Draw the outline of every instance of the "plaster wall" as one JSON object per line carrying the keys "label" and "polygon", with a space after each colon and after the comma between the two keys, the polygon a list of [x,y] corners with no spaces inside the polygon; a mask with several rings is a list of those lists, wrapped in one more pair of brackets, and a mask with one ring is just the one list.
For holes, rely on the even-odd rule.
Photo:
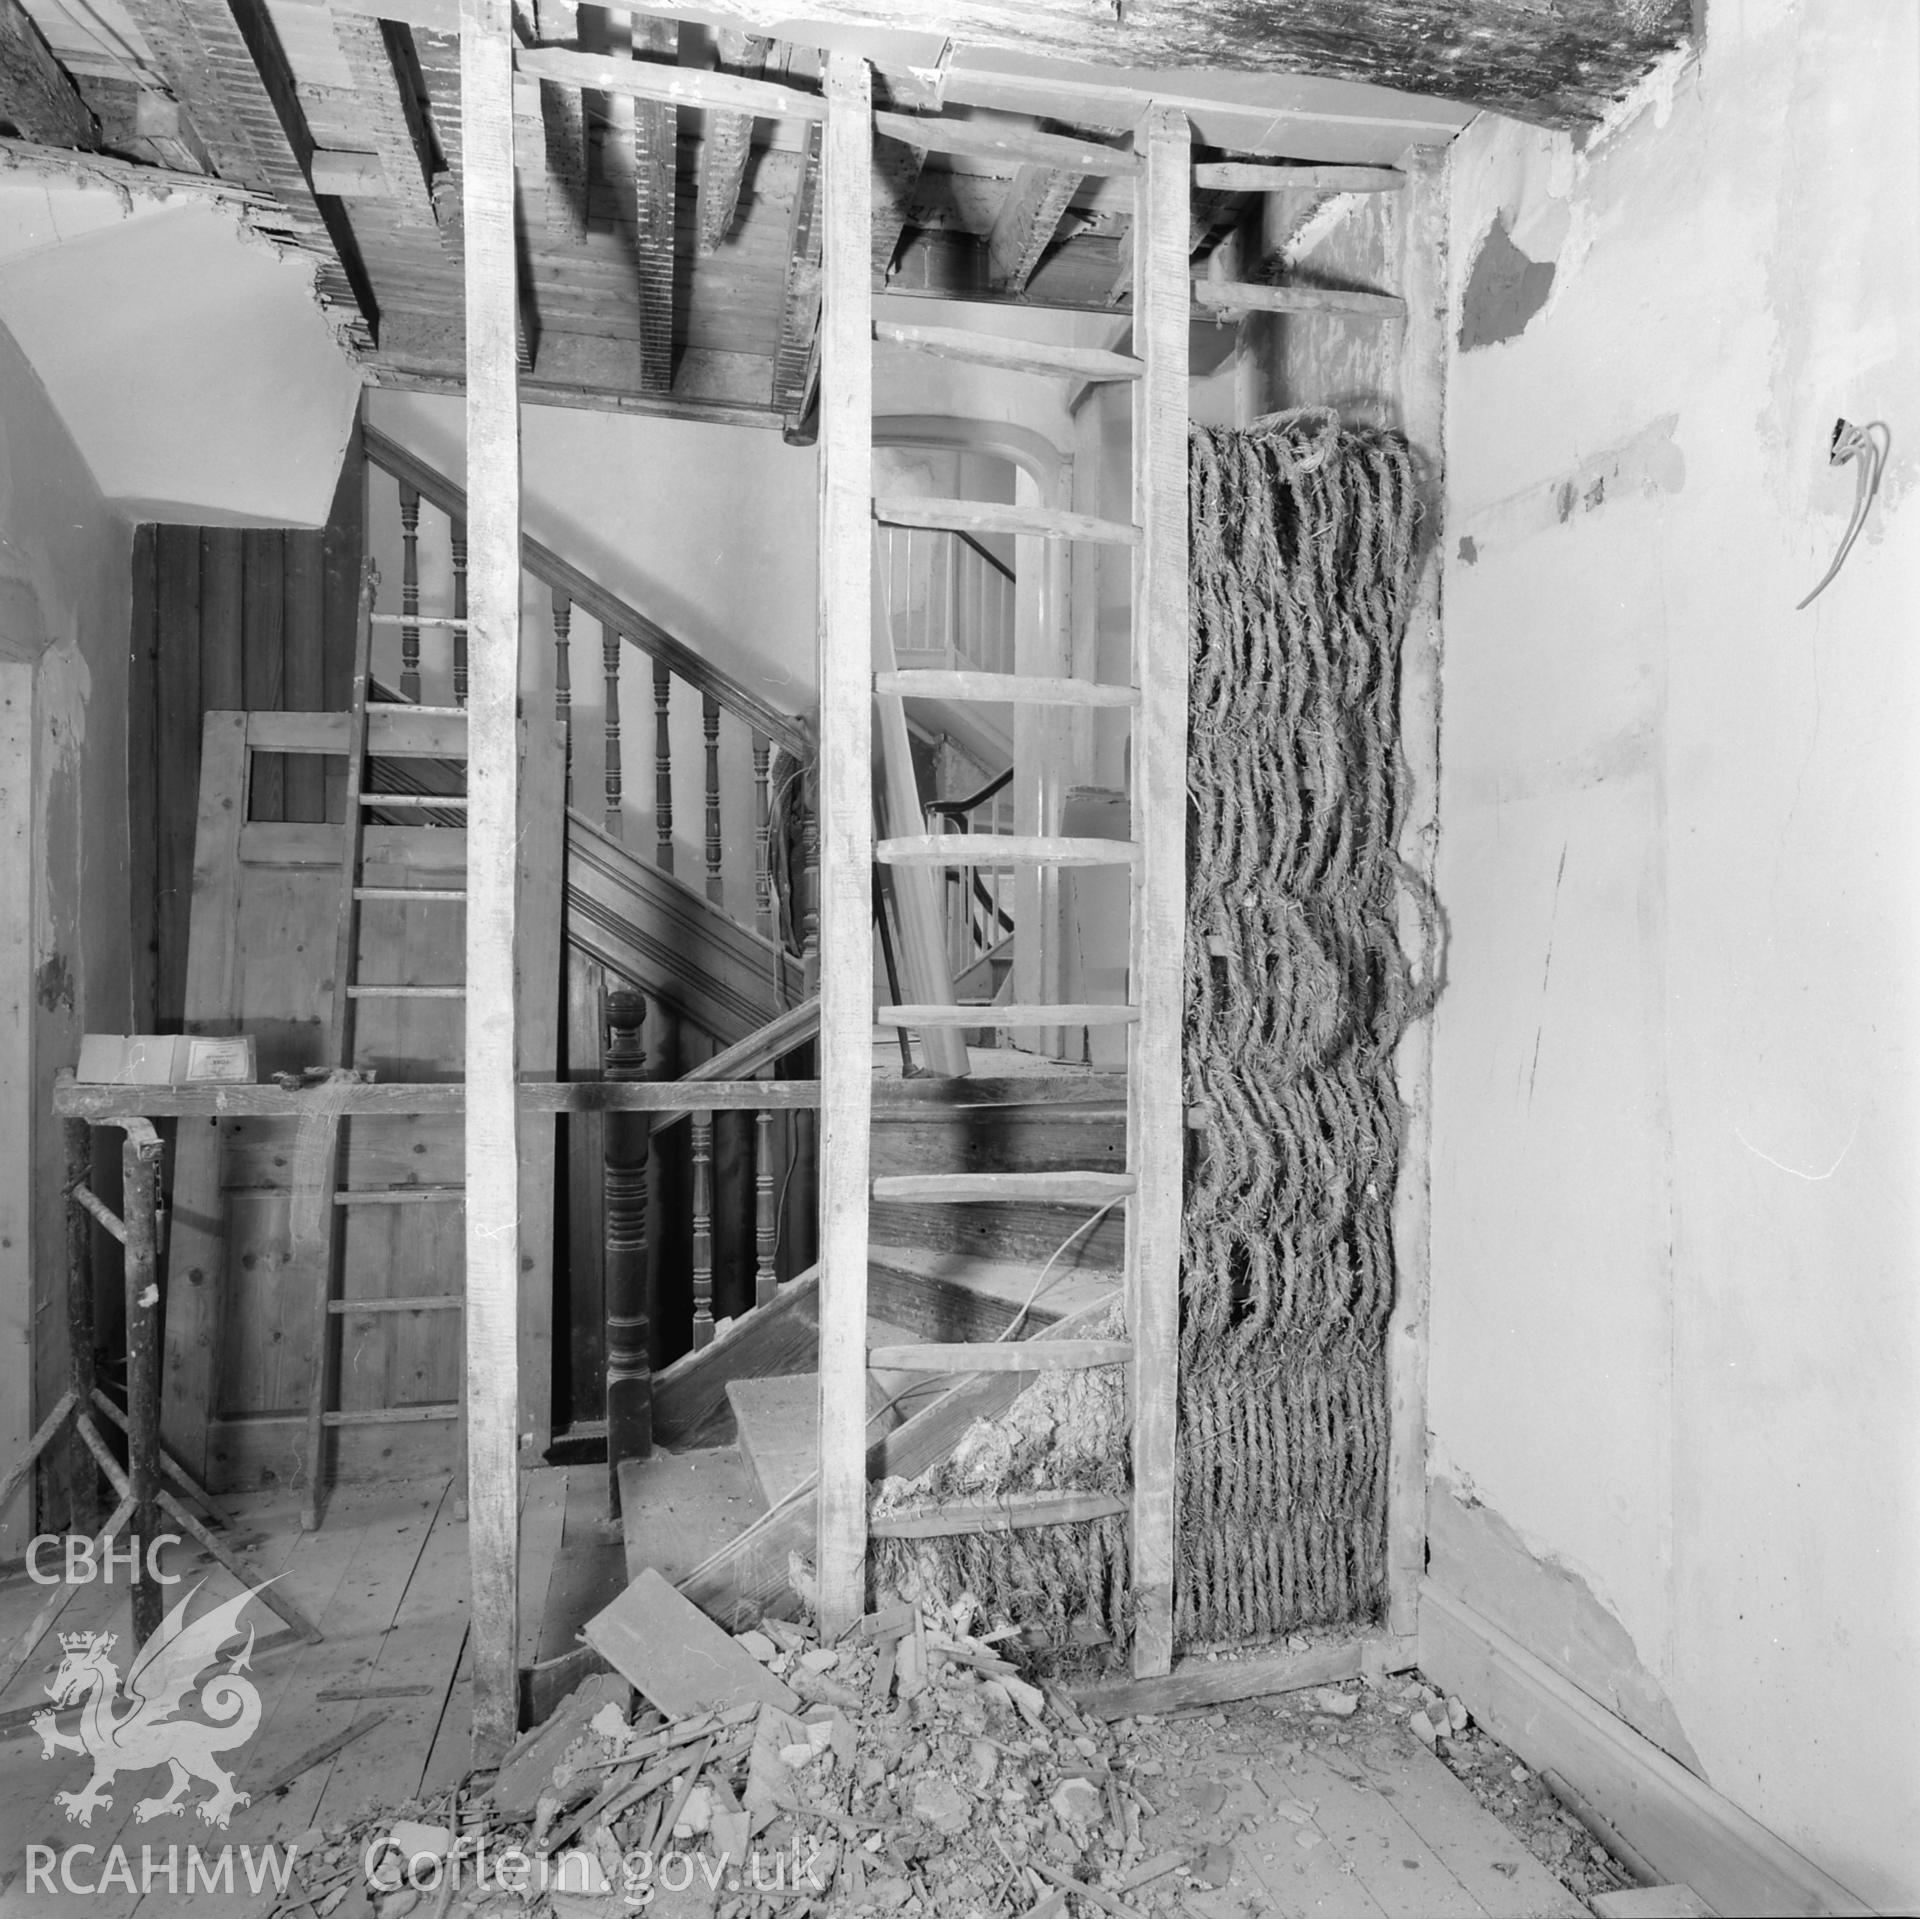
{"label": "plaster wall", "polygon": [[[34,1423],[66,1383],[61,1129],[48,1118],[54,1071],[75,1061],[83,1029],[124,1030],[129,1008],[125,693],[129,624],[131,526],[112,512],[19,345],[0,327],[0,903],[0,1136],[11,1143],[0,1159],[0,1458],[18,1458]],[[0,1562],[18,1557],[32,1528],[24,1494],[0,1518]]]}
{"label": "plaster wall", "polygon": [[[1636,1709],[1607,1700],[1860,1897],[1891,1911],[1920,1905],[1920,1776],[1908,1731],[1920,1709],[1920,1418],[1915,1166],[1920,1120],[1916,730],[1920,730],[1920,518],[1916,466],[1920,15],[1900,5],[1842,9],[1753,0],[1710,8],[1704,60],[1650,88],[1638,112],[1580,153],[1564,138],[1485,118],[1455,144],[1452,169],[1452,337],[1448,379],[1441,893],[1451,938],[1434,1044],[1430,1416],[1435,1500],[1498,1520],[1441,1529],[1469,1557],[1498,1535],[1559,1575],[1552,1601],[1530,1609],[1525,1582],[1490,1580],[1475,1604],[1606,1700],[1605,1675],[1581,1668],[1595,1607],[1620,1627]],[[1825,596],[1797,613],[1847,527],[1855,474],[1826,460],[1835,417],[1890,425],[1893,454],[1863,537]],[[1571,1584],[1588,1623],[1556,1629]]]}
{"label": "plaster wall", "polygon": [[136,199],[105,186],[58,185],[21,178],[0,183],[0,317],[30,360],[105,499],[125,518],[193,524],[324,525],[358,402],[360,382],[312,297],[312,267],[243,234],[232,212],[210,205]]}

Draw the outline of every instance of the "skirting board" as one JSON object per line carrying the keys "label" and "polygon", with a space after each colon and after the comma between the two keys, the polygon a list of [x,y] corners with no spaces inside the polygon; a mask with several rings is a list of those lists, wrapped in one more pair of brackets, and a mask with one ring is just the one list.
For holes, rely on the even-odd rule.
{"label": "skirting board", "polygon": [[1692,1887],[1716,1912],[1726,1915],[1864,1914],[1872,1911],[1843,1886],[1619,1719],[1458,1597],[1429,1579],[1422,1582],[1419,1625],[1420,1667],[1434,1684],[1459,1697],[1481,1724],[1538,1771],[1555,1771],[1663,1877]]}

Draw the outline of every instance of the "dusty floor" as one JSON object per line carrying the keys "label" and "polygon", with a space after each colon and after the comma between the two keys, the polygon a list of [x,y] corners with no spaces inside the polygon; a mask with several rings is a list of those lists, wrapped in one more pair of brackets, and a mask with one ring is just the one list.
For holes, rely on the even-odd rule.
{"label": "dusty floor", "polygon": [[[1515,1919],[1586,1912],[1586,1835],[1512,1773],[1515,1762],[1469,1729],[1446,1744],[1470,1774],[1499,1763],[1513,1824],[1498,1821],[1407,1725],[1424,1703],[1415,1680],[1349,1685],[1191,1714],[1100,1724],[1053,1689],[1035,1690],[953,1620],[923,1623],[924,1679],[899,1639],[820,1649],[790,1627],[740,1641],[799,1694],[797,1715],[745,1703],[669,1722],[641,1707],[629,1722],[623,1685],[593,1682],[503,1773],[352,1826],[311,1833],[299,1881],[321,1919],[513,1912],[596,1919],[642,1908],[679,1919],[791,1919],[805,1914],[950,1919],[997,1915],[1230,1918],[1271,1913],[1331,1919]],[[407,1844],[458,1848],[460,1888],[451,1890],[430,1858],[419,1889],[403,1883],[396,1858],[371,1889],[356,1865],[402,1818],[414,1820]],[[532,1879],[526,1890],[501,1888],[505,1860]]]}

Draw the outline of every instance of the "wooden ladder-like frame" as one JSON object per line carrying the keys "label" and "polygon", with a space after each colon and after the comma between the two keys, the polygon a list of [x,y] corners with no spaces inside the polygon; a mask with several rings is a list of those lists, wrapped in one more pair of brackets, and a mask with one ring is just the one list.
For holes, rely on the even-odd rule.
{"label": "wooden ladder-like frame", "polygon": [[[951,1202],[1018,1197],[1126,1207],[1125,1341],[1036,1342],[960,1354],[950,1347],[887,1347],[888,1367],[929,1371],[1127,1363],[1131,1376],[1133,1669],[1142,1678],[1167,1672],[1172,1655],[1179,1256],[1185,1151],[1181,1058],[1185,907],[1188,232],[1192,147],[1183,115],[1149,107],[1131,154],[1115,152],[1111,169],[1135,180],[1134,355],[889,326],[891,343],[981,362],[1134,383],[1134,519],[950,502],[875,500],[872,489],[871,167],[874,132],[870,70],[857,56],[835,54],[828,65],[825,145],[820,447],[822,466],[819,794],[822,952],[820,1183],[820,1481],[817,1565],[822,1633],[833,1638],[865,1610],[869,1524],[866,1452],[868,1203],[873,1199]],[[1128,1005],[957,1007],[932,1003],[882,1008],[881,1022],[946,1033],[961,1025],[1126,1024],[1129,1034],[1126,1171],[869,1178],[872,1053],[871,875],[873,859],[910,871],[957,863],[1127,867],[1133,880]],[[989,513],[999,530],[1134,549],[1132,684],[874,670],[873,522],[976,526]],[[1134,839],[1129,840],[906,834],[875,841],[870,797],[875,694],[885,714],[936,676],[939,697],[1129,708],[1133,719]],[[1064,1491],[1022,1499],[1016,1524],[1070,1523],[1121,1504]],[[915,138],[938,142],[939,122],[919,121]],[[978,1514],[959,1513],[953,1531],[977,1527]]]}

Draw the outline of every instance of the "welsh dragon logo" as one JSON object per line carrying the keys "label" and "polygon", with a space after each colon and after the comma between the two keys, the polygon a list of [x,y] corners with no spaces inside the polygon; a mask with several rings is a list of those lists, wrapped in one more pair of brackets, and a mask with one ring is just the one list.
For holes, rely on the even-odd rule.
{"label": "welsh dragon logo", "polygon": [[[221,1647],[239,1636],[239,1615],[260,1588],[249,1589],[190,1623],[186,1617],[198,1583],[176,1604],[135,1658],[123,1684],[110,1656],[117,1635],[88,1632],[60,1636],[64,1657],[46,1691],[57,1707],[83,1703],[78,1735],[57,1730],[54,1710],[42,1710],[32,1717],[46,1760],[66,1750],[91,1756],[95,1770],[82,1791],[55,1794],[68,1819],[89,1826],[94,1812],[113,1803],[104,1789],[122,1771],[135,1774],[165,1765],[172,1775],[166,1793],[137,1801],[134,1816],[142,1822],[188,1810],[183,1800],[195,1778],[214,1789],[196,1806],[202,1821],[224,1830],[234,1809],[250,1802],[215,1756],[244,1744],[258,1729],[262,1708],[257,1687],[242,1674],[249,1668],[255,1638],[249,1625],[246,1644],[200,1688],[196,1702],[205,1719],[175,1717],[200,1672],[218,1662]],[[123,1691],[131,1705],[116,1716],[115,1700]]]}

